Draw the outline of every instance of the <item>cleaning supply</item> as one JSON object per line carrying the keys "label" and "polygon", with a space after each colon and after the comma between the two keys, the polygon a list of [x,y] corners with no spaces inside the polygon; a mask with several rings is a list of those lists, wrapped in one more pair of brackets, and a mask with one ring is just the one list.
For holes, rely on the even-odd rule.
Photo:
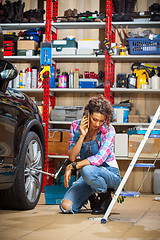
{"label": "cleaning supply", "polygon": [[79,69],[75,69],[74,74],[74,88],[79,88]]}
{"label": "cleaning supply", "polygon": [[120,48],[120,55],[126,55],[126,49],[122,43],[122,46]]}
{"label": "cleaning supply", "polygon": [[23,82],[23,87],[26,88],[27,80],[27,78],[26,69],[24,69],[22,70]]}
{"label": "cleaning supply", "polygon": [[58,87],[61,88],[66,88],[67,86],[67,76],[63,75],[59,75],[58,83]]}
{"label": "cleaning supply", "polygon": [[50,88],[55,88],[55,66],[50,66],[51,77],[50,80]]}
{"label": "cleaning supply", "polygon": [[72,70],[71,70],[69,74],[69,88],[74,88],[74,74]]}
{"label": "cleaning supply", "polygon": [[157,72],[154,76],[153,75],[151,79],[152,85],[152,89],[160,89],[160,76],[159,78]]}

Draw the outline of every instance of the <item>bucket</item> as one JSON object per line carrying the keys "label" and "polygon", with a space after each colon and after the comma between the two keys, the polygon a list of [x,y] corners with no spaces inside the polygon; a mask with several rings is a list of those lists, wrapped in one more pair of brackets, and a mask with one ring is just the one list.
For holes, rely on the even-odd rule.
{"label": "bucket", "polygon": [[160,194],[160,169],[155,169],[154,172],[153,185],[154,183],[153,187],[153,190],[154,194]]}
{"label": "bucket", "polygon": [[122,123],[127,123],[128,121],[129,109],[130,109],[129,107],[117,106],[113,106],[113,122]]}

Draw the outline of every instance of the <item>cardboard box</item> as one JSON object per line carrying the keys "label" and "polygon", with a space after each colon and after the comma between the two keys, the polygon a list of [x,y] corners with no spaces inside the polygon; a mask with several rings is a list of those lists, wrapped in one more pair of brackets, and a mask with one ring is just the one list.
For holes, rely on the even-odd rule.
{"label": "cardboard box", "polygon": [[17,41],[17,50],[36,50],[37,46],[38,48],[38,43],[33,40],[21,40]]}
{"label": "cardboard box", "polygon": [[[155,159],[160,149],[160,138],[148,138],[147,142],[146,142],[140,155],[139,158],[146,158],[146,159],[150,158]],[[129,157],[133,157],[134,156],[136,151],[137,151],[138,147],[140,144],[142,140],[144,135],[140,135],[136,134],[134,135],[130,135],[129,138],[129,142],[128,155]],[[160,155],[157,157],[160,158]]]}
{"label": "cardboard box", "polygon": [[115,141],[115,156],[120,157],[128,157],[128,134],[124,133],[125,134],[116,134]]}
{"label": "cardboard box", "polygon": [[130,122],[135,123],[148,123],[148,115],[129,115],[128,118],[128,122],[129,122],[132,123]]}
{"label": "cardboard box", "polygon": [[70,137],[70,131],[68,130],[56,130],[52,129],[54,130],[49,130],[48,143],[48,153],[51,154],[57,154],[59,155],[64,154],[68,154],[69,141]]}

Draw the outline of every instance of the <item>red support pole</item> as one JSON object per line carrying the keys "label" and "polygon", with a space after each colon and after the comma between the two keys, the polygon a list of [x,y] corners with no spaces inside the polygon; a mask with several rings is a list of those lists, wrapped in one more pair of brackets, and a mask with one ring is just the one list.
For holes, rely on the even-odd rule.
{"label": "red support pole", "polygon": [[[48,77],[46,78],[44,78],[43,85],[44,90],[43,97],[43,121],[45,124],[45,160],[44,171],[47,172],[47,168],[48,152],[48,127],[49,111],[49,84],[50,78]],[[43,178],[43,184],[42,189],[43,191],[45,184],[46,186],[47,176],[47,175],[44,175]]]}
{"label": "red support pole", "polygon": [[[50,78],[48,77],[46,78],[44,78],[43,85],[44,90],[43,91],[43,121],[45,124],[45,160],[44,171],[47,171],[47,167],[48,153],[48,128],[49,110],[49,94]],[[51,20],[52,4],[52,0],[46,0],[46,18],[45,35],[45,42],[51,42]],[[45,184],[46,186],[47,177],[45,174],[43,177],[43,184],[42,189],[43,191]]]}
{"label": "red support pole", "polygon": [[[48,172],[47,171],[48,151],[48,130],[49,122],[48,124],[49,116],[49,96],[50,78],[48,77],[46,78],[44,78],[43,85],[44,90],[43,99],[43,120],[45,124],[45,162],[44,171]],[[56,39],[57,37],[57,33],[55,34],[54,32],[52,35],[51,31],[52,13],[52,0],[46,0],[46,17],[45,36],[45,42],[51,42],[52,39]],[[53,2],[53,19],[58,13],[58,0]],[[44,185],[46,185],[47,181],[47,177],[48,176],[44,175],[43,180],[43,184],[42,189],[44,189]],[[53,164],[51,169],[49,169],[52,174],[54,171],[54,167]],[[55,100],[53,97],[52,101],[54,101],[54,102],[53,106],[55,104]]]}
{"label": "red support pole", "polygon": [[[111,100],[111,91],[110,93],[111,81],[112,77],[111,70],[111,56],[109,55],[108,54],[107,50],[105,50],[105,80],[104,97],[107,98],[109,100]],[[106,19],[105,34],[105,38],[106,38],[111,42],[112,25],[112,0],[106,0]]]}
{"label": "red support pole", "polygon": [[52,10],[52,0],[46,0],[46,19],[45,34],[45,41],[47,42],[51,42],[51,26],[52,14],[51,16]]}

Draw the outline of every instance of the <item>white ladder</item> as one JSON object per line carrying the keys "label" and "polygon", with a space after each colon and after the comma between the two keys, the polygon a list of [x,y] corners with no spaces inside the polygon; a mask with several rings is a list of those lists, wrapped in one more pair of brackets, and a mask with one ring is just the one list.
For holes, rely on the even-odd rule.
{"label": "white ladder", "polygon": [[160,104],[154,116],[152,121],[149,126],[138,148],[124,176],[116,192],[115,193],[113,198],[106,212],[101,220],[101,224],[102,222],[103,224],[107,222],[108,218],[109,215],[119,195],[128,196],[138,196],[140,195],[136,192],[128,192],[128,195],[127,192],[123,194],[123,192],[122,190],[133,168],[134,167],[137,160],[148,138],[155,125],[157,121],[159,116],[160,116]]}

